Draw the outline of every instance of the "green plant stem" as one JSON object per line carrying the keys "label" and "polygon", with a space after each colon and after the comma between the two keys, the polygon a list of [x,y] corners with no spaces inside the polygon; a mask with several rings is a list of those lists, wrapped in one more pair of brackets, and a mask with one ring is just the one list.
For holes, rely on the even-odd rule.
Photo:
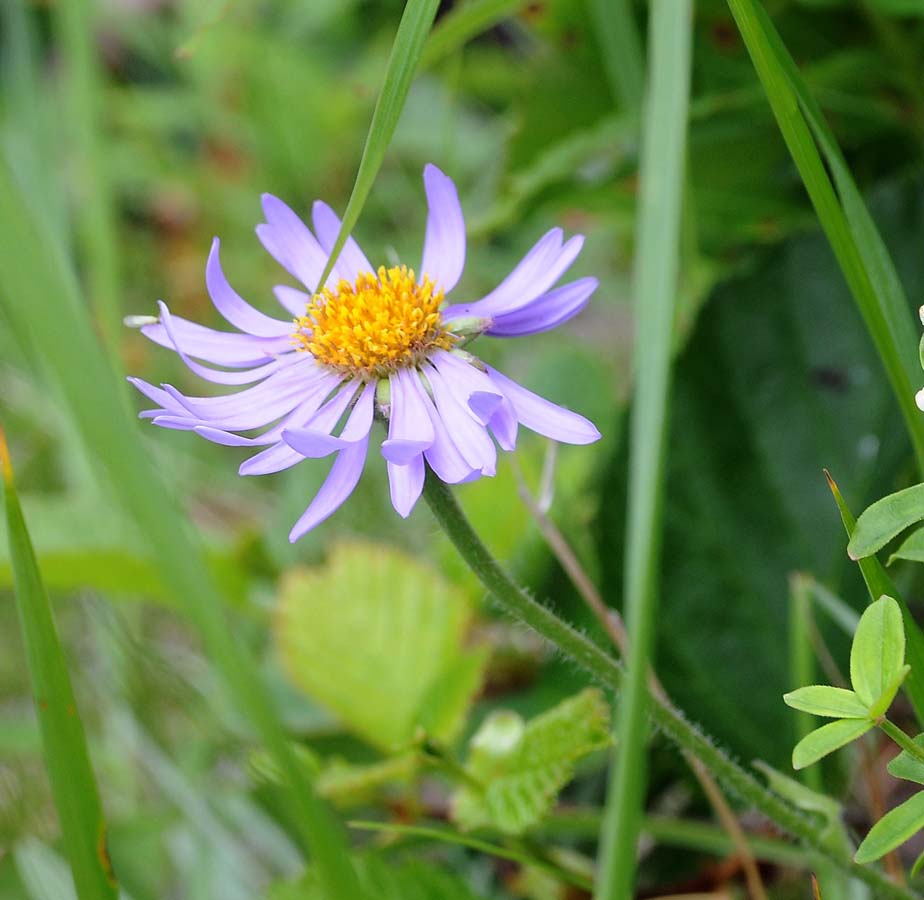
{"label": "green plant stem", "polygon": [[905,732],[885,717],[884,717],[877,723],[879,728],[904,750],[921,762],[924,762],[924,748],[915,743]]}
{"label": "green plant stem", "polygon": [[617,709],[614,745],[601,844],[601,868],[595,896],[599,900],[632,900],[636,878],[637,846],[645,794],[646,711],[649,700],[648,677],[654,639],[658,593],[666,451],[669,428],[670,379],[680,260],[681,225],[692,42],[692,0],[653,0],[650,16],[649,85],[643,124],[637,244],[634,277],[636,335],[634,341],[634,389],[629,470],[629,492],[624,595],[626,629],[628,633],[627,681]]}
{"label": "green plant stem", "polygon": [[[790,678],[792,685],[807,685],[816,683],[814,658],[811,640],[811,578],[801,573],[795,573],[790,578],[789,629],[789,644]],[[798,713],[794,716],[797,743],[817,727],[815,717],[807,713]],[[820,766],[806,767],[800,774],[805,784],[817,792],[822,792],[821,773]]]}
{"label": "green plant stem", "polygon": [[[622,666],[594,643],[530,596],[509,577],[480,540],[448,487],[429,471],[424,488],[424,496],[437,520],[464,560],[501,609],[513,618],[527,625],[548,641],[563,655],[577,664],[602,686],[615,693],[624,686],[625,672]],[[921,897],[917,893],[893,884],[877,869],[857,865],[842,849],[831,844],[820,834],[816,823],[791,806],[731,759],[669,702],[654,697],[648,709],[652,721],[674,743],[702,761],[718,780],[743,801],[758,810],[808,847],[830,859],[841,869],[875,888],[877,900],[889,897],[904,900]]]}

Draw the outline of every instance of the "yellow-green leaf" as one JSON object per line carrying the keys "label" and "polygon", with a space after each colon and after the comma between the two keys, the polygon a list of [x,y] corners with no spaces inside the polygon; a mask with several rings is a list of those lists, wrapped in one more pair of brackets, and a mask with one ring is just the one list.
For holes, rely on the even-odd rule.
{"label": "yellow-green leaf", "polygon": [[842,719],[827,724],[811,732],[797,744],[793,751],[792,760],[793,768],[797,770],[804,768],[861,736],[873,727],[873,723],[867,720],[851,719]]}
{"label": "yellow-green leaf", "polygon": [[810,685],[783,695],[784,702],[792,708],[819,716],[835,718],[867,718],[867,708],[854,691],[825,685]]}
{"label": "yellow-green leaf", "polygon": [[896,601],[892,597],[883,596],[869,605],[861,617],[852,643],[850,659],[850,676],[853,687],[862,702],[869,707],[876,703],[890,690],[904,664],[905,642],[901,611]]}
{"label": "yellow-green leaf", "polygon": [[920,792],[890,811],[872,827],[855,854],[855,861],[862,864],[872,862],[880,858],[908,840],[924,827],[924,792]]}

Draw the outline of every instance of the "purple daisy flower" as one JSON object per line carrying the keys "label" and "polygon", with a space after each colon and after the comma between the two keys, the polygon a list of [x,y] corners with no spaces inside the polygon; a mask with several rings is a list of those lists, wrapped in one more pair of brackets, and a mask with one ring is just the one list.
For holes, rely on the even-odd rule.
{"label": "purple daisy flower", "polygon": [[584,239],[578,235],[564,242],[561,228],[548,231],[492,293],[473,303],[449,304],[446,298],[458,282],[464,266],[466,241],[463,215],[453,181],[431,164],[423,172],[429,211],[419,277],[405,266],[374,269],[353,238],[348,239],[324,287],[318,285],[341,224],[328,205],[316,201],[311,212],[314,232],[283,202],[267,193],[262,199],[266,222],[257,226],[257,235],[267,250],[307,291],[280,285],[273,292],[290,317],[279,320],[255,310],[232,289],[221,269],[218,238],[214,239],[206,268],[206,287],[217,310],[238,332],[216,331],[173,315],[159,302],[160,316],[141,327],[148,339],[175,351],[193,372],[212,383],[247,387],[236,393],[212,397],[185,396],[169,384],[157,387],[135,377],[128,380],[158,406],[140,414],[163,427],[192,431],[218,444],[259,449],[239,467],[241,476],[279,472],[306,459],[336,455],[326,481],[290,533],[293,542],[333,513],[350,496],[363,471],[376,410],[389,425],[380,451],[386,460],[392,504],[400,516],[408,517],[422,491],[426,464],[446,483],[461,483],[496,474],[496,444],[508,451],[515,448],[518,423],[556,441],[586,445],[601,436],[588,419],[537,396],[471,355],[462,347],[481,333],[502,337],[531,335],[554,328],[580,312],[598,284],[592,277],[553,287],[577,257]]}

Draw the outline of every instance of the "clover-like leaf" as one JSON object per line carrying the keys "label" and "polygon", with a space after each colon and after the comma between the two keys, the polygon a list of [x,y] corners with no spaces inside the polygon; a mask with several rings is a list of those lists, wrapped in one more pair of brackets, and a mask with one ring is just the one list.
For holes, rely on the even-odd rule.
{"label": "clover-like leaf", "polygon": [[792,766],[797,770],[804,768],[861,736],[873,727],[874,723],[867,719],[842,719],[827,724],[811,732],[797,744],[793,751]]}
{"label": "clover-like leaf", "polygon": [[850,677],[853,688],[863,703],[870,707],[877,703],[892,687],[904,664],[905,642],[901,611],[898,603],[892,598],[884,595],[867,607],[860,619],[852,644],[850,658]]}
{"label": "clover-like leaf", "polygon": [[[903,750],[887,764],[887,770],[894,777],[924,785],[924,762],[906,751]],[[924,748],[924,734],[920,734],[914,738],[914,743],[920,747]]]}
{"label": "clover-like leaf", "polygon": [[900,687],[911,670],[910,665],[904,664],[894,675],[892,681],[885,689],[877,701],[870,706],[868,715],[872,719],[876,719],[885,714],[895,697]]}
{"label": "clover-like leaf", "polygon": [[550,809],[562,787],[573,777],[575,764],[579,759],[609,743],[609,707],[599,690],[587,689],[527,722],[514,712],[499,711],[489,716],[472,739],[466,769],[473,782],[458,789],[452,799],[452,817],[464,830],[488,826],[509,834],[519,834],[538,822]]}
{"label": "clover-like leaf", "polygon": [[857,863],[868,863],[877,860],[909,839],[924,827],[924,792],[920,792],[908,800],[891,810],[873,826],[858,848],[854,858]]}
{"label": "clover-like leaf", "polygon": [[874,503],[860,515],[848,545],[848,553],[851,558],[857,560],[874,554],[899,533],[924,519],[924,484],[919,484],[887,496]]}
{"label": "clover-like leaf", "polygon": [[486,653],[464,647],[472,611],[464,595],[438,573],[405,554],[386,546],[352,541],[334,548],[325,566],[289,571],[281,585],[275,631],[282,662],[294,683],[371,744],[387,752],[407,746],[419,728],[437,740],[448,741],[456,735],[481,680]]}
{"label": "clover-like leaf", "polygon": [[819,716],[844,719],[856,719],[867,718],[867,707],[854,691],[825,685],[810,685],[788,693],[783,696],[784,702],[792,708]]}

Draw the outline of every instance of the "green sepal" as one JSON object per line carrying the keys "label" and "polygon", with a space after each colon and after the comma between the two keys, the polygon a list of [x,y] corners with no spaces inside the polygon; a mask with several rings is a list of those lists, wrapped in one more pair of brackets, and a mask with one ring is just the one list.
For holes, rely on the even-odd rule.
{"label": "green sepal", "polygon": [[841,719],[827,724],[811,732],[795,746],[792,756],[792,767],[797,770],[803,769],[861,736],[874,727],[874,723],[865,719]]}
{"label": "green sepal", "polygon": [[791,708],[818,716],[842,719],[864,719],[868,717],[867,705],[863,703],[854,691],[825,685],[809,685],[783,695],[784,702]]}
{"label": "green sepal", "polygon": [[864,864],[875,861],[907,841],[924,827],[924,792],[919,792],[908,800],[891,810],[873,826],[858,848],[854,857],[856,863]]}

